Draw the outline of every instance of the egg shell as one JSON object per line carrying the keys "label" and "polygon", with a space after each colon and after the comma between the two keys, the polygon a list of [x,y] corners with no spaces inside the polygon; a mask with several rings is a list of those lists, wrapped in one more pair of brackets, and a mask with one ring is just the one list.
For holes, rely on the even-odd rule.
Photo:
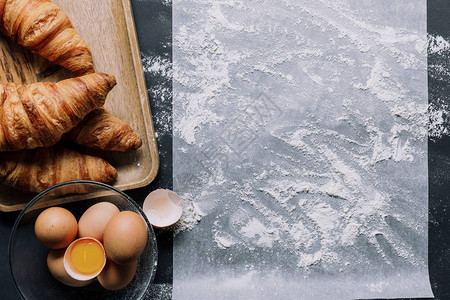
{"label": "egg shell", "polygon": [[60,249],[69,245],[75,238],[77,234],[78,228],[77,220],[71,212],[61,207],[51,207],[41,212],[35,222],[35,233],[39,241],[48,248],[55,249]]}
{"label": "egg shell", "polygon": [[120,211],[117,206],[109,202],[99,202],[86,210],[81,217],[78,223],[78,234],[80,238],[85,237],[91,237],[96,239],[102,242],[104,232],[108,223],[114,215],[118,214]]}
{"label": "egg shell", "polygon": [[69,286],[74,287],[80,287],[85,286],[89,284],[94,281],[94,279],[83,281],[77,280],[71,277],[67,272],[64,266],[64,260],[65,248],[61,249],[51,249],[47,257],[47,265],[49,270],[53,277],[62,283]]}
{"label": "egg shell", "polygon": [[134,261],[130,263],[126,264],[115,264],[112,260],[108,260],[103,270],[97,277],[99,282],[105,289],[110,290],[118,290],[123,288],[131,282],[135,275],[137,269],[138,261]]}
{"label": "egg shell", "polygon": [[143,218],[137,213],[130,211],[123,211],[114,216],[107,225],[103,238],[103,243],[107,256],[115,262],[119,264],[125,264],[137,260],[141,253],[142,253],[146,246],[148,235],[147,225]]}
{"label": "egg shell", "polygon": [[151,192],[146,198],[143,204],[143,210],[147,217],[151,225],[157,228],[164,228],[172,225],[176,223],[180,218],[182,214],[182,201],[180,197],[174,192],[170,190],[164,189],[158,189]]}

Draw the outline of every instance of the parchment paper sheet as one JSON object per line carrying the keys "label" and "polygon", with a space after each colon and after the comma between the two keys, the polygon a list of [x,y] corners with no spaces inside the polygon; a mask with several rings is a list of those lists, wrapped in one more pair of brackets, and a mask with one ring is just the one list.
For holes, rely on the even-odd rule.
{"label": "parchment paper sheet", "polygon": [[173,4],[174,188],[184,199],[184,213],[174,240],[173,299],[331,299],[432,297],[428,276],[427,245],[428,174],[427,169],[427,122],[426,1],[414,1],[228,0],[174,0]]}

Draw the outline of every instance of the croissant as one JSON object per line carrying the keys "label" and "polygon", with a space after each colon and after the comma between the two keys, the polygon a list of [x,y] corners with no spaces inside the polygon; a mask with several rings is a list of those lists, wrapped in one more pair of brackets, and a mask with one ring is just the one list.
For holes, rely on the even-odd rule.
{"label": "croissant", "polygon": [[96,149],[112,151],[119,151],[123,152],[139,148],[142,144],[142,140],[127,123],[112,115],[105,108],[98,108],[91,112],[76,126],[63,136],[64,139],[74,143]]}
{"label": "croissant", "polygon": [[85,76],[64,80],[57,83],[37,83],[21,86],[12,83],[0,84],[0,151],[9,151],[51,146],[58,142],[63,134],[71,129],[76,125],[91,111],[103,105],[107,94],[117,84],[113,76],[102,73],[94,73]]}
{"label": "croissant", "polygon": [[75,30],[67,15],[60,10],[59,7],[47,0],[0,0],[0,29],[9,37],[32,52],[60,65],[73,72],[77,75],[82,75],[94,72],[92,60],[92,55],[86,43]]}
{"label": "croissant", "polygon": [[43,148],[0,153],[0,181],[4,184],[23,191],[40,192],[56,184],[71,180],[90,180],[111,183],[117,178],[117,170],[104,160],[98,157],[82,154],[71,149],[58,146],[53,147]]}

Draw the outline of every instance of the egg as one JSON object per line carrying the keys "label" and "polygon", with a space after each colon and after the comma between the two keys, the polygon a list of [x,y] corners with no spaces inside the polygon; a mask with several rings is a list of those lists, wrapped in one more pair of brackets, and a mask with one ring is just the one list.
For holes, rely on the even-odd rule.
{"label": "egg", "polygon": [[94,281],[94,279],[83,281],[77,280],[71,277],[67,272],[64,266],[64,260],[65,248],[61,249],[51,249],[47,257],[47,265],[49,270],[53,277],[62,283],[69,286],[74,287],[80,287],[85,286],[89,284]]}
{"label": "egg", "polygon": [[137,260],[141,253],[142,253],[146,246],[148,236],[147,225],[143,218],[137,213],[130,211],[122,211],[114,216],[108,223],[104,233],[103,240],[104,247],[108,258],[112,259],[115,263],[124,264]]}
{"label": "egg", "polygon": [[106,262],[106,256],[103,245],[96,239],[89,237],[83,237],[85,238],[80,238],[71,243],[67,248],[64,257],[64,266],[68,274],[73,278],[80,280],[88,280],[96,277],[102,270]]}
{"label": "egg", "polygon": [[88,208],[83,214],[80,219],[78,223],[78,233],[79,237],[91,237],[103,242],[103,235],[107,224],[113,216],[120,212],[117,206],[109,202],[100,202]]}
{"label": "egg", "polygon": [[46,246],[53,249],[58,249],[66,247],[73,241],[77,234],[78,228],[77,220],[71,212],[61,207],[51,207],[41,212],[35,222],[35,232],[36,236],[41,243]]}
{"label": "egg", "polygon": [[103,270],[97,277],[99,282],[105,289],[110,290],[118,290],[123,288],[129,284],[133,279],[137,269],[138,261],[134,261],[128,264],[117,264],[110,260],[108,260]]}

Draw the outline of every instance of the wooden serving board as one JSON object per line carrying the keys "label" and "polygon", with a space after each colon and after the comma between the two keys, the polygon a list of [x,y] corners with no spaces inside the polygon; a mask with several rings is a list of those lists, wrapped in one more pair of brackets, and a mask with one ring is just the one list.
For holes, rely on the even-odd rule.
{"label": "wooden serving board", "polygon": [[[94,65],[96,72],[104,72],[116,76],[117,84],[109,94],[106,101],[105,106],[110,112],[125,121],[139,134],[143,141],[142,147],[135,151],[125,153],[107,152],[90,152],[106,159],[118,170],[118,177],[114,185],[119,189],[124,190],[141,187],[150,183],[156,176],[159,165],[158,153],[146,86],[135,29],[130,0],[103,0],[99,1],[85,0],[51,0],[57,5],[68,15],[77,31],[88,44],[93,55]],[[30,53],[0,34],[0,82],[11,81],[24,84],[49,81],[54,82],[74,76],[68,71],[36,55]],[[22,209],[36,194],[20,192],[0,184],[0,211],[14,211]]]}

